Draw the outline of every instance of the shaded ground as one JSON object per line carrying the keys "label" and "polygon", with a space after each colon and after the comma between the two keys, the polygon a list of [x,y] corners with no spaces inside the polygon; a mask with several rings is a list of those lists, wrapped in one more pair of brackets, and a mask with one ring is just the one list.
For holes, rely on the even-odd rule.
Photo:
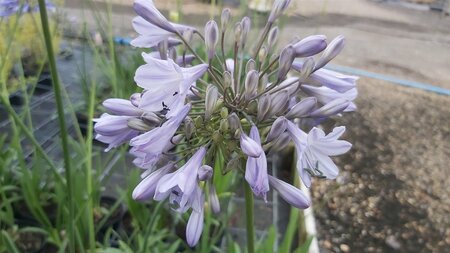
{"label": "shaded ground", "polygon": [[446,252],[450,246],[450,189],[448,183],[450,156],[450,98],[401,87],[397,87],[370,79],[361,79],[359,87],[358,112],[346,115],[337,124],[347,125],[347,134],[344,138],[355,144],[350,154],[337,160],[342,172],[336,181],[316,180],[312,189],[319,234],[319,243],[324,252]]}

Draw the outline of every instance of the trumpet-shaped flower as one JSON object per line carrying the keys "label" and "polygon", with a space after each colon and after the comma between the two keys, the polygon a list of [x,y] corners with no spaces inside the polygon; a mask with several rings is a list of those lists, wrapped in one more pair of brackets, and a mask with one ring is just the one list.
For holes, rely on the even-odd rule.
{"label": "trumpet-shaped flower", "polygon": [[160,201],[169,198],[169,201],[173,209],[181,213],[186,212],[191,206],[196,212],[200,211],[202,205],[196,202],[198,199],[198,191],[200,190],[198,184],[198,171],[201,166],[206,153],[206,147],[201,147],[189,160],[186,164],[176,171],[165,175],[159,180],[154,197],[155,200]]}
{"label": "trumpet-shaped flower", "polygon": [[174,166],[175,165],[171,162],[147,176],[137,185],[133,191],[132,195],[133,199],[141,201],[146,199],[153,198],[155,193],[157,184],[161,178],[172,170]]}
{"label": "trumpet-shaped flower", "polygon": [[150,111],[154,111],[169,110],[169,117],[176,115],[179,109],[184,105],[184,101],[189,90],[193,83],[204,74],[208,67],[207,63],[188,68],[179,67],[172,59],[164,60],[157,59],[148,54],[143,53],[143,57],[147,64],[140,67],[136,70],[135,80],[139,87],[146,89],[141,99],[140,108]]}
{"label": "trumpet-shaped flower", "polygon": [[[267,170],[267,161],[265,153],[261,152],[260,156],[256,158],[249,156],[247,160],[246,166],[245,177],[255,195],[263,198],[267,202],[266,196],[269,189],[269,184]],[[256,126],[252,126],[249,137],[253,140],[260,146],[262,151],[260,136],[258,130]]]}
{"label": "trumpet-shaped flower", "polygon": [[307,94],[316,98],[317,98],[317,101],[323,104],[326,104],[336,99],[341,98],[339,99],[344,99],[350,102],[349,106],[343,111],[346,112],[354,111],[356,110],[356,106],[352,101],[356,98],[358,93],[356,88],[353,88],[345,92],[341,93],[329,88],[324,86],[318,87],[307,85],[302,85],[301,87],[303,91]]}
{"label": "trumpet-shaped flower", "polygon": [[94,129],[96,133],[95,139],[99,141],[110,145],[104,151],[108,151],[130,140],[138,135],[139,131],[132,129],[128,126],[128,121],[136,117],[131,116],[119,116],[103,113],[100,118],[94,119],[95,124]]}
{"label": "trumpet-shaped flower", "polygon": [[171,140],[181,123],[187,115],[191,108],[191,104],[187,104],[181,109],[177,115],[171,118],[165,122],[162,126],[155,128],[150,131],[135,137],[136,138],[131,139],[130,144],[133,148],[130,152],[139,158],[139,167],[147,168],[155,164],[159,159],[163,152],[167,151],[167,149],[171,144]]}
{"label": "trumpet-shaped flower", "polygon": [[327,135],[320,129],[315,127],[307,134],[300,129],[292,122],[288,121],[287,129],[295,145],[297,153],[297,168],[304,184],[309,188],[311,184],[311,177],[313,176],[330,179],[333,179],[337,177],[339,170],[329,156],[334,156],[344,154],[351,148],[351,144],[349,142],[337,139],[346,131],[344,126],[334,128],[332,132]]}

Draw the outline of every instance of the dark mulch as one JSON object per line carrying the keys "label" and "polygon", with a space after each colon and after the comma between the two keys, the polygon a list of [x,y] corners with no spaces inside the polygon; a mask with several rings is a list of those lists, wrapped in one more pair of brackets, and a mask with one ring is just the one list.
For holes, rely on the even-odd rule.
{"label": "dark mulch", "polygon": [[341,170],[340,176],[334,181],[315,180],[312,190],[318,227],[320,246],[323,252],[447,252],[450,247],[450,186],[449,182],[450,168],[450,97],[437,95],[408,88],[398,87],[375,80],[361,79],[359,85],[358,111],[344,116],[336,125],[347,125],[345,138],[355,145],[348,155],[335,159]]}

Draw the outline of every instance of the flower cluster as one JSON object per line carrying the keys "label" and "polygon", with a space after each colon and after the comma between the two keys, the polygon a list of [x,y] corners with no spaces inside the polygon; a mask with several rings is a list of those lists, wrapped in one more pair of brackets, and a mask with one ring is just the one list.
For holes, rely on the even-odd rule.
{"label": "flower cluster", "polygon": [[[339,139],[346,127],[337,127],[327,135],[317,125],[327,119],[357,109],[352,101],[357,97],[356,84],[357,78],[323,69],[326,64],[339,54],[344,45],[344,37],[338,36],[329,43],[324,35],[315,35],[293,41],[279,50],[276,45],[280,32],[276,24],[278,18],[289,6],[290,0],[276,0],[267,22],[256,43],[250,45],[248,35],[251,28],[251,20],[246,16],[230,28],[231,14],[229,9],[224,9],[221,16],[220,27],[213,19],[206,23],[203,34],[195,28],[169,22],[157,9],[151,0],[135,0],[134,9],[139,16],[133,20],[133,26],[139,36],[130,43],[135,47],[152,49],[150,53],[142,53],[145,64],[138,68],[135,75],[135,81],[144,91],[132,95],[129,99],[107,99],[103,104],[108,112],[96,120],[95,130],[97,139],[109,145],[107,150],[124,143],[130,143],[130,153],[135,156],[134,164],[143,169],[142,180],[133,191],[133,198],[137,200],[153,199],[157,201],[168,199],[173,210],[183,213],[192,210],[187,226],[187,242],[192,247],[198,242],[203,228],[204,202],[207,201],[214,212],[220,212],[220,205],[212,179],[215,173],[241,172],[255,195],[265,200],[271,186],[292,206],[303,209],[310,207],[310,200],[300,189],[268,174],[266,154],[282,149],[292,141],[296,149],[298,172],[303,183],[309,188],[313,177],[335,179],[339,170],[330,157],[346,153],[351,147],[350,143]],[[204,44],[204,59],[191,47],[195,40]],[[220,156],[224,161],[223,171],[214,171],[211,166]],[[234,42],[230,50],[226,51],[224,41],[227,36],[232,36]],[[298,120],[310,123],[307,132],[299,127]],[[204,189],[209,189],[209,199],[205,200]],[[178,164],[186,160],[185,164],[178,168]],[[288,76],[292,69],[294,74]]]}
{"label": "flower cluster", "polygon": [[[39,11],[39,7],[36,0],[32,2],[34,3],[30,3],[33,1],[27,0],[0,0],[0,17],[6,17],[14,15],[18,13],[21,14],[31,12],[37,12]],[[45,2],[47,9],[51,10],[55,10],[55,5],[49,1],[47,0]]]}

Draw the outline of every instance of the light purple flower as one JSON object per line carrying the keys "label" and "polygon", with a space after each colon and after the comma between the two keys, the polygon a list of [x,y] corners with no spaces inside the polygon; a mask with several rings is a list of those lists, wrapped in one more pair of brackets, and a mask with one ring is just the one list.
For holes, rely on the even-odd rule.
{"label": "light purple flower", "polygon": [[136,162],[140,162],[139,166],[145,168],[152,166],[159,160],[163,152],[168,151],[166,149],[171,147],[171,140],[181,123],[187,115],[191,108],[191,104],[187,104],[181,109],[177,115],[171,118],[165,122],[162,126],[155,128],[150,131],[135,137],[136,138],[131,139],[130,145],[134,148],[129,152],[141,159]]}
{"label": "light purple flower", "polygon": [[143,110],[133,105],[130,101],[130,100],[115,98],[111,98],[106,100],[102,103],[105,108],[111,113],[118,115],[125,116],[134,116],[138,117],[145,113],[144,112]]}
{"label": "light purple flower", "polygon": [[215,49],[218,42],[219,34],[218,26],[216,22],[213,20],[209,20],[211,21],[208,21],[205,27],[205,43],[209,60],[211,61],[214,56],[215,52]]}
{"label": "light purple flower", "polygon": [[344,111],[345,112],[355,111],[356,110],[356,106],[352,101],[357,98],[358,93],[356,88],[353,88],[345,92],[341,93],[329,88],[324,86],[318,87],[307,85],[302,85],[301,87],[303,91],[307,94],[316,98],[317,98],[317,101],[323,104],[326,104],[338,98],[344,99],[350,102],[351,102],[348,106]]}
{"label": "light purple flower", "polygon": [[[261,152],[260,156],[256,158],[249,156],[248,157],[246,165],[245,178],[249,184],[252,190],[255,195],[263,198],[267,202],[266,194],[269,190],[269,186],[267,170],[267,161],[265,153]],[[259,146],[262,151],[260,136],[258,130],[256,126],[252,126],[249,137],[256,142]]]}
{"label": "light purple flower", "polygon": [[270,13],[268,20],[269,23],[273,23],[278,17],[282,15],[289,5],[291,1],[292,0],[275,0]]}
{"label": "light purple flower", "polygon": [[[345,75],[337,72],[324,69],[320,69],[312,73],[306,81],[306,83],[314,83],[328,87],[341,93],[345,92],[356,87],[356,81],[359,78],[355,76]],[[297,71],[301,71],[303,63],[299,62],[295,62],[292,64],[292,68]]]}
{"label": "light purple flower", "polygon": [[[20,13],[18,14],[23,14],[29,12],[38,12],[39,10],[39,5],[36,3],[35,5],[31,5],[27,2],[23,1],[22,4],[20,0],[1,0],[0,3],[0,17],[6,17],[14,15]],[[46,0],[45,5],[48,10],[53,11],[55,10],[55,5],[50,1]]]}
{"label": "light purple flower", "polygon": [[266,142],[270,142],[278,138],[286,129],[287,125],[287,121],[285,117],[281,116],[282,117],[279,117],[274,121],[268,134],[266,138]]}
{"label": "light purple flower", "polygon": [[295,207],[300,209],[304,209],[308,208],[311,204],[311,203],[308,197],[299,189],[292,185],[285,182],[274,177],[269,175],[269,180],[270,184],[280,195],[286,202]]}
{"label": "light purple flower", "polygon": [[172,33],[176,33],[178,31],[177,30],[157,9],[152,0],[135,0],[134,5],[134,9],[136,13],[148,22],[162,29]]}
{"label": "light purple flower", "polygon": [[148,54],[143,53],[143,57],[147,64],[140,66],[137,70],[134,78],[137,84],[145,90],[140,103],[140,108],[149,111],[154,111],[169,110],[168,117],[175,115],[184,104],[185,99],[189,89],[194,82],[204,74],[208,67],[207,63],[188,68],[179,67],[172,59],[164,60],[157,59]]}
{"label": "light purple flower", "polygon": [[128,127],[128,121],[136,117],[131,116],[120,116],[112,115],[105,113],[99,118],[93,119],[94,122],[96,122],[94,129],[96,133],[95,139],[99,141],[110,145],[105,149],[106,152],[126,142],[135,137],[140,133],[137,131]]}
{"label": "light purple flower", "polygon": [[195,211],[199,212],[202,207],[202,204],[196,203],[199,188],[198,183],[198,171],[202,164],[206,151],[206,147],[201,147],[188,161],[188,162],[179,169],[174,172],[167,174],[160,179],[157,186],[154,198],[155,200],[160,201],[169,198],[169,201],[173,209],[181,213],[186,212],[191,206]]}
{"label": "light purple flower", "polygon": [[342,112],[347,108],[349,107],[350,103],[350,102],[343,98],[337,98],[327,103],[321,107],[309,113],[309,117],[322,118],[330,117],[336,115],[337,115]]}
{"label": "light purple flower", "polygon": [[337,177],[339,170],[329,156],[334,156],[344,154],[351,148],[351,144],[349,142],[337,139],[346,131],[344,126],[334,128],[332,132],[327,135],[320,129],[315,127],[307,134],[300,129],[292,122],[288,121],[288,125],[287,129],[295,145],[297,153],[297,168],[305,186],[310,187],[312,176],[321,177],[329,179],[333,179]]}
{"label": "light purple flower", "polygon": [[[181,41],[174,38],[175,34],[172,32],[168,31],[153,24],[141,17],[135,17],[132,22],[133,27],[135,31],[140,35],[131,41],[131,45],[135,47],[148,48],[153,48],[157,46],[161,42],[167,40],[168,42],[168,46],[171,47],[181,44]],[[180,34],[190,29],[195,30],[193,27],[186,26],[169,22]]]}
{"label": "light purple flower", "polygon": [[333,59],[341,52],[345,45],[345,40],[344,36],[340,35],[338,36],[332,40],[325,50],[322,55],[317,62],[315,68],[316,70],[321,68],[327,64],[327,63]]}
{"label": "light purple flower", "polygon": [[299,118],[308,116],[311,111],[313,110],[317,103],[317,99],[314,97],[308,97],[303,99],[299,102],[292,106],[289,111],[286,115],[286,118],[291,119],[295,118]]}
{"label": "light purple flower", "polygon": [[162,177],[168,173],[173,169],[174,165],[173,163],[169,162],[169,163],[147,176],[137,185],[133,191],[132,195],[133,199],[140,201],[147,200],[145,199],[153,198],[156,190],[157,184]]}

